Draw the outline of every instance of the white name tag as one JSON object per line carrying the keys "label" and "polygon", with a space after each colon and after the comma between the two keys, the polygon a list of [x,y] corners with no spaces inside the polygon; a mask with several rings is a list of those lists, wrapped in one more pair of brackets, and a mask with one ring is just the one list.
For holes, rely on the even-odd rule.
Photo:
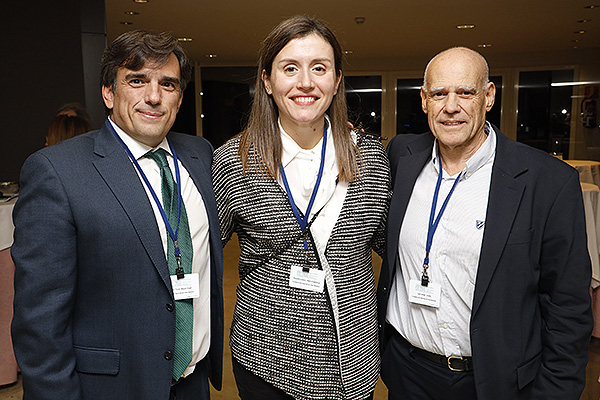
{"label": "white name tag", "polygon": [[292,266],[291,268],[289,280],[289,286],[291,287],[303,289],[318,292],[323,292],[324,286],[324,280],[325,274],[323,270],[319,270],[314,268],[310,268],[308,272],[304,272],[302,267],[298,266]]}
{"label": "white name tag", "polygon": [[421,281],[412,279],[409,283],[409,301],[412,303],[423,305],[436,308],[439,308],[440,304],[441,294],[441,286],[438,284],[430,282],[427,287],[421,285]]}
{"label": "white name tag", "polygon": [[183,300],[187,299],[198,298],[200,294],[199,285],[199,275],[196,273],[192,273],[190,274],[185,274],[184,279],[178,279],[176,275],[171,275],[171,281],[175,300]]}

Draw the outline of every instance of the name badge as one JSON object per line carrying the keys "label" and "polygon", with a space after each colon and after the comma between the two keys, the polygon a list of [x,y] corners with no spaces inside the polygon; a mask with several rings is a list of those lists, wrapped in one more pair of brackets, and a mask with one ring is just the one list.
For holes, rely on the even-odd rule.
{"label": "name badge", "polygon": [[178,279],[176,275],[170,275],[175,300],[184,300],[189,299],[198,298],[200,294],[199,285],[199,275],[196,273],[189,274],[185,274],[184,279]]}
{"label": "name badge", "polygon": [[439,308],[440,304],[441,294],[441,285],[435,283],[429,282],[428,286],[422,286],[420,280],[416,280],[412,279],[409,283],[409,301],[412,303],[423,305],[436,308]]}
{"label": "name badge", "polygon": [[317,292],[323,292],[324,286],[324,282],[325,274],[323,270],[312,268],[305,272],[301,266],[292,266],[290,271],[289,284],[290,287],[298,288],[312,291]]}

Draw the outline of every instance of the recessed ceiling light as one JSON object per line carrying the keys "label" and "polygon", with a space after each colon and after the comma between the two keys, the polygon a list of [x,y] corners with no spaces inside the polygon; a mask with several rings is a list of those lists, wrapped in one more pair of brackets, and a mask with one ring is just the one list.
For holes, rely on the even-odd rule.
{"label": "recessed ceiling light", "polygon": [[193,38],[189,37],[178,37],[178,41],[183,42],[189,42],[193,41]]}
{"label": "recessed ceiling light", "polygon": [[353,50],[346,50],[342,52],[347,55],[352,54],[353,54]]}
{"label": "recessed ceiling light", "polygon": [[151,0],[133,0],[134,3],[147,3]]}
{"label": "recessed ceiling light", "polygon": [[591,21],[591,19],[581,19],[583,20],[579,20],[576,22],[581,23],[586,23]]}
{"label": "recessed ceiling light", "polygon": [[459,29],[471,29],[475,28],[475,25],[473,24],[465,24],[461,25],[457,25],[456,28]]}
{"label": "recessed ceiling light", "polygon": [[138,15],[139,13],[140,12],[132,11],[125,11],[124,13],[127,15]]}
{"label": "recessed ceiling light", "polygon": [[215,58],[219,56],[216,54],[206,54],[205,57],[210,58]]}
{"label": "recessed ceiling light", "polygon": [[125,21],[121,21],[120,24],[125,25],[133,25],[133,22]]}
{"label": "recessed ceiling light", "polygon": [[584,34],[587,32],[584,30],[578,30],[580,31],[576,31],[573,33],[578,34]]}
{"label": "recessed ceiling light", "polygon": [[573,39],[575,40],[571,40],[571,42],[577,43],[581,41],[578,39]]}
{"label": "recessed ceiling light", "polygon": [[477,47],[481,48],[485,48],[492,47],[492,44],[490,43],[481,43],[483,44],[478,44]]}
{"label": "recessed ceiling light", "polygon": [[600,5],[594,4],[595,5],[590,5],[584,6],[584,8],[589,9],[599,8],[600,6]]}
{"label": "recessed ceiling light", "polygon": [[366,18],[364,17],[355,17],[355,19],[354,19],[356,23],[357,24],[361,24],[365,22],[366,20]]}

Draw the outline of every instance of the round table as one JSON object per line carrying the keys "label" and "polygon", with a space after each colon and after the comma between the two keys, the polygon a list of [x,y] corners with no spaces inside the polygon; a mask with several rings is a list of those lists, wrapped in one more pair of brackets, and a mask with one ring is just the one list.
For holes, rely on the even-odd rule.
{"label": "round table", "polygon": [[14,228],[12,218],[12,211],[17,200],[16,198],[6,202],[0,202],[0,385],[5,385],[13,383],[17,380],[17,373],[18,369],[13,350],[10,330],[10,326],[13,314],[14,282],[14,264],[10,255],[10,247],[13,241],[13,234]]}

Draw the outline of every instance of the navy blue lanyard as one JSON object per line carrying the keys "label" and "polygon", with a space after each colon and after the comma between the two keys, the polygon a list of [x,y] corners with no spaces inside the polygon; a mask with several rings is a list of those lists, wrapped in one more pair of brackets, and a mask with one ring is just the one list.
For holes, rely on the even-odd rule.
{"label": "navy blue lanyard", "polygon": [[451,189],[443,203],[436,218],[435,215],[435,211],[441,185],[443,172],[440,153],[438,146],[437,156],[439,163],[439,170],[438,177],[432,203],[428,227],[426,246],[426,253],[423,264],[423,273],[421,282],[422,286],[428,286],[429,280],[427,270],[429,266],[429,255],[432,245],[433,237],[450,198],[457,185],[462,174],[462,172],[458,175]]}
{"label": "navy blue lanyard", "polygon": [[[170,141],[167,139],[168,144],[174,160],[176,179],[176,184],[178,191],[178,216],[177,225],[174,232],[165,211],[156,193],[153,189],[146,175],[128,147],[116,132],[109,120],[106,123],[117,139],[123,147],[145,183],[151,194],[156,204],[164,222],[168,233],[174,243],[174,253],[179,266],[180,264],[181,255],[177,240],[181,214],[181,205],[182,201],[180,179],[180,172],[177,160],[177,156]],[[177,272],[179,280],[183,270],[180,271],[180,266]]]}
{"label": "navy blue lanyard", "polygon": [[[323,141],[321,155],[321,160],[316,182],[303,219],[294,201],[285,173],[283,165],[280,165],[280,170],[283,183],[294,214],[299,224],[302,231],[304,231],[308,223],[310,213],[316,197],[323,173],[325,160],[327,137],[327,123],[324,124]],[[308,250],[308,242],[304,239],[304,246],[305,250]]]}

